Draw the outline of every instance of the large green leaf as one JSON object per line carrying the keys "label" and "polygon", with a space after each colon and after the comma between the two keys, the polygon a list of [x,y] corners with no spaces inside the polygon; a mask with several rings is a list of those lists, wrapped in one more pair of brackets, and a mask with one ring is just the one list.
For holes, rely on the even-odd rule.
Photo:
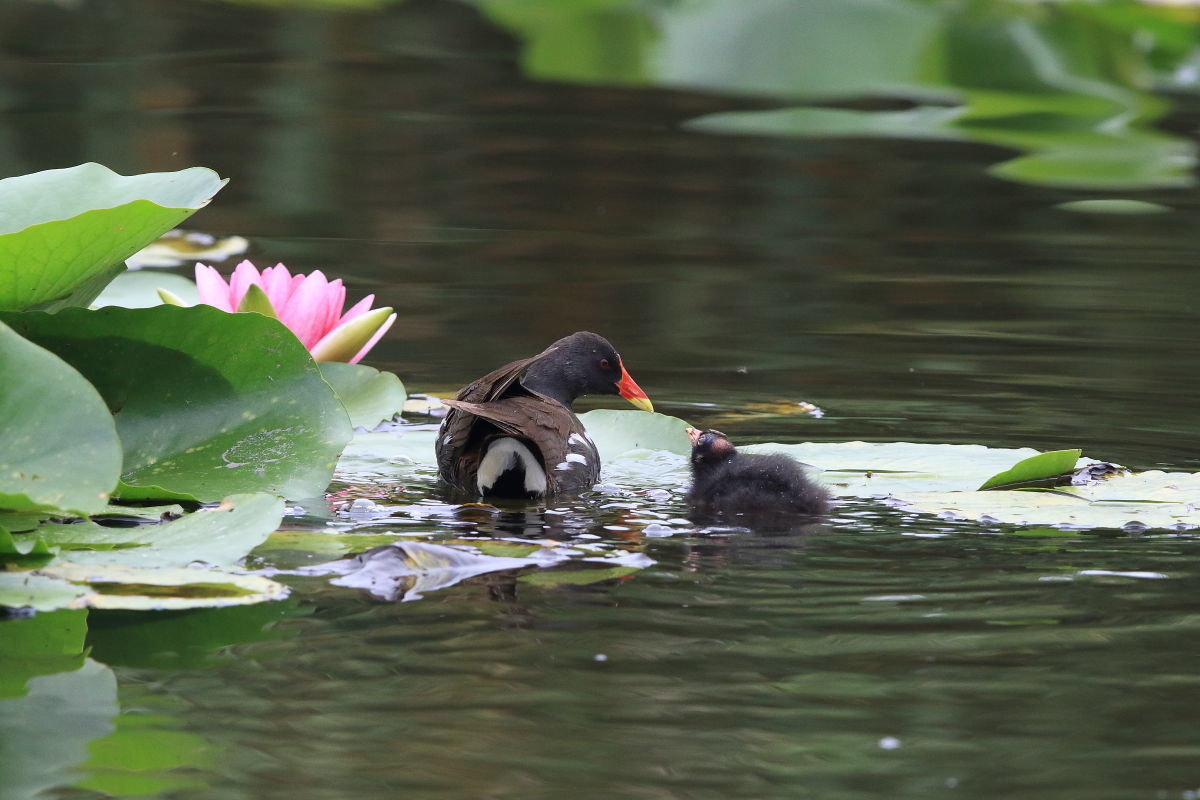
{"label": "large green leaf", "polygon": [[18,332],[61,356],[91,381],[115,415],[118,434],[125,449],[120,495],[125,499],[188,498],[210,501],[235,493],[263,491],[290,497],[308,497],[322,492],[328,483],[338,454],[353,432],[345,412],[300,341],[279,322],[256,314],[229,314],[208,306],[183,307],[163,306],[142,309],[106,308],[94,310],[69,309],[54,315],[33,312],[2,315]]}
{"label": "large green leaf", "polygon": [[63,510],[93,514],[104,507],[119,478],[122,454],[111,414],[95,388],[76,370],[51,352],[21,337],[0,321],[0,508],[20,511]]}
{"label": "large green leaf", "polygon": [[370,429],[382,421],[389,420],[402,411],[407,397],[403,384],[395,374],[364,365],[338,362],[319,362],[319,368],[323,376],[334,389],[345,408],[354,426]]}
{"label": "large green leaf", "polygon": [[52,170],[0,180],[0,310],[21,310],[69,296],[79,285],[112,268],[205,205],[226,182],[209,169],[195,167],[177,172],[122,176],[101,165],[90,163],[66,169]]}

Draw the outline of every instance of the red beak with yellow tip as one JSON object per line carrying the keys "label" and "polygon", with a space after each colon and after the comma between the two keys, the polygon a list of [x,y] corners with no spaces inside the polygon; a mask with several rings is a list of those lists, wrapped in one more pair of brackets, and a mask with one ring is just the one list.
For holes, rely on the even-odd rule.
{"label": "red beak with yellow tip", "polygon": [[619,395],[641,410],[653,412],[653,405],[645,393],[632,378],[621,362],[621,378],[617,385]]}

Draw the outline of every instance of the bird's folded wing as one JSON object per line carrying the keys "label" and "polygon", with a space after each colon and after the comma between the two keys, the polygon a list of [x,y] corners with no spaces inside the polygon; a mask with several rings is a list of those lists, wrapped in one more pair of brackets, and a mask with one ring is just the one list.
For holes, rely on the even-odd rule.
{"label": "bird's folded wing", "polygon": [[477,379],[459,391],[454,400],[473,402],[485,402],[501,398],[524,373],[531,364],[552,352],[556,349],[552,347],[534,356],[511,362]]}
{"label": "bird's folded wing", "polygon": [[538,396],[519,396],[506,398],[492,402],[475,403],[458,400],[443,400],[445,404],[455,410],[487,420],[503,432],[530,441],[538,447],[544,463],[555,464],[565,458],[567,437],[574,431],[574,415],[558,403]]}

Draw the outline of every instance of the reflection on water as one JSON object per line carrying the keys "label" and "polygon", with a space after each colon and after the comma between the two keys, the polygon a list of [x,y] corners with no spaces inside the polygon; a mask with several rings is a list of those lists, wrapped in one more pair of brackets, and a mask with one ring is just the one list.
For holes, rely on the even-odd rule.
{"label": "reflection on water", "polygon": [[[1197,59],[1193,11],[1130,4],[742,3],[411,2],[343,12],[232,3],[2,4],[0,170],[9,175],[97,159],[125,173],[209,165],[232,182],[194,224],[249,239],[253,259],[346,276],[352,295],[374,292],[402,318],[371,355],[417,390],[448,390],[577,329],[596,329],[612,340],[659,408],[747,442],[898,440],[1064,448],[1142,468],[1198,469],[1196,238],[1200,207],[1190,189],[1200,108],[1186,68]],[[385,480],[336,488],[335,507],[362,498],[408,511],[362,520],[310,500],[253,564],[289,570],[366,551],[395,539],[499,545],[513,537],[646,556],[653,566],[584,576],[604,564],[489,572],[396,604],[318,576],[290,575],[294,598],[273,606],[147,617],[92,613],[83,642],[46,636],[61,653],[36,668],[8,669],[0,710],[26,688],[115,675],[121,716],[76,730],[93,741],[81,773],[54,759],[26,785],[57,785],[47,796],[304,797],[933,797],[1186,797],[1200,787],[1191,715],[1200,689],[1191,666],[1199,560],[1194,537],[1073,532],[1031,537],[1006,528],[905,518],[871,503],[847,503],[819,527],[776,535],[698,529],[682,521],[680,479],[649,480],[550,509],[447,510],[421,480],[400,487]],[[1062,209],[1063,202],[1111,198],[1092,185],[1131,187],[1169,213],[1123,217]],[[824,418],[767,412],[803,400],[822,407]],[[3,621],[0,642],[36,622]],[[111,680],[91,705],[113,708]],[[1171,96],[1152,91],[1174,75]]]}

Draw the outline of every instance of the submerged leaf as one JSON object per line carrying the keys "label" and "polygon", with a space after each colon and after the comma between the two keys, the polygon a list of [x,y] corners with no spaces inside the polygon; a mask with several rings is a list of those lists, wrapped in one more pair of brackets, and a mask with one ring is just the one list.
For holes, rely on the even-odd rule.
{"label": "submerged leaf", "polygon": [[539,566],[564,560],[566,556],[548,556],[543,558],[487,556],[464,548],[406,541],[378,547],[352,558],[297,570],[299,574],[336,574],[341,576],[330,581],[336,585],[364,589],[380,599],[408,601],[420,599],[424,593],[448,587],[474,576],[490,572]]}

